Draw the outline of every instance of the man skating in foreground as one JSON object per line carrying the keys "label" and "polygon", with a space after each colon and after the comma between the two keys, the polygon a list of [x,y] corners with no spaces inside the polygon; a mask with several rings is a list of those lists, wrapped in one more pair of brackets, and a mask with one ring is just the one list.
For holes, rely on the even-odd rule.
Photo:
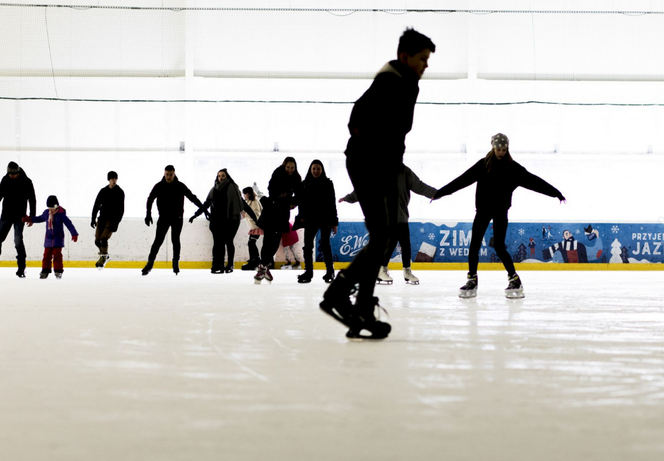
{"label": "man skating in foreground", "polygon": [[[369,233],[369,243],[355,258],[349,267],[340,273],[326,292],[320,305],[321,309],[348,327],[347,338],[381,339],[387,337],[392,328],[388,323],[377,320],[374,313],[379,301],[373,294],[376,278],[383,259],[397,233],[398,187],[397,177],[403,166],[403,156],[405,149],[405,137],[412,127],[414,108],[419,91],[418,83],[428,65],[430,54],[435,51],[435,45],[429,38],[412,29],[407,29],[400,38],[397,53],[397,60],[390,61],[379,71],[370,87],[354,105],[349,122],[350,138],[345,152],[347,170],[365,217],[365,223]],[[349,299],[357,283],[359,288],[355,305]]]}

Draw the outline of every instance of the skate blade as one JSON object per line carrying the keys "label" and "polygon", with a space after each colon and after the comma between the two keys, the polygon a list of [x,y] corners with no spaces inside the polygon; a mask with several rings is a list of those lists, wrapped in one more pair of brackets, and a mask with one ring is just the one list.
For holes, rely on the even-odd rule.
{"label": "skate blade", "polygon": [[414,285],[418,285],[421,283],[418,281],[412,281],[406,280],[406,284]]}
{"label": "skate blade", "polygon": [[262,281],[262,279],[254,279],[254,283],[257,285],[260,285]]}
{"label": "skate blade", "polygon": [[320,308],[323,312],[342,324],[347,327],[350,327],[350,322],[345,319],[341,316],[331,307],[327,307],[325,301],[322,301],[319,306]]}
{"label": "skate blade", "polygon": [[377,280],[377,284],[380,285],[392,285],[393,283],[393,281],[391,281]]}
{"label": "skate blade", "polygon": [[524,291],[520,290],[506,290],[505,293],[505,297],[508,299],[520,299],[525,297]]}
{"label": "skate blade", "polygon": [[477,291],[475,290],[464,290],[459,292],[459,298],[466,299],[475,298],[477,295]]}
{"label": "skate blade", "polygon": [[391,326],[387,325],[387,329],[379,333],[375,333],[365,328],[358,329],[354,328],[349,329],[345,336],[350,340],[355,341],[360,341],[369,340],[373,341],[386,339],[391,331]]}

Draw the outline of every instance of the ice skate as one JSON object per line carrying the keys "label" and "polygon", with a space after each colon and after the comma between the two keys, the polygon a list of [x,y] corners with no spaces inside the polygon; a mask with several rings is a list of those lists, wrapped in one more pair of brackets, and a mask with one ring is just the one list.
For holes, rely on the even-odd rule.
{"label": "ice skate", "polygon": [[505,290],[505,294],[506,298],[511,299],[518,299],[526,297],[523,291],[523,286],[517,273],[508,278],[509,283],[508,286]]}
{"label": "ice skate", "polygon": [[465,285],[460,288],[459,293],[459,298],[473,298],[477,296],[477,292],[478,280],[477,274],[470,275],[470,272],[467,276],[467,281]]}
{"label": "ice skate", "polygon": [[54,274],[56,278],[57,279],[61,279],[63,274],[62,272],[55,272]]}
{"label": "ice skate", "polygon": [[149,260],[141,271],[143,276],[145,276],[149,274],[153,267],[154,261],[151,261]]}
{"label": "ice skate", "polygon": [[41,271],[43,272],[40,272],[40,279],[46,279],[48,276],[50,272],[45,271]]}
{"label": "ice skate", "polygon": [[172,263],[172,269],[175,275],[178,275],[180,271],[179,264],[179,260],[173,260]]}
{"label": "ice skate", "polygon": [[259,261],[251,260],[246,263],[248,264],[244,264],[241,268],[242,271],[249,271],[256,270],[259,264]]}
{"label": "ice skate", "polygon": [[110,256],[109,255],[105,255],[101,254],[99,258],[95,264],[95,268],[96,267],[100,270],[104,268],[106,266],[105,265],[110,258]]}
{"label": "ice skate", "polygon": [[290,260],[287,260],[285,264],[284,264],[279,268],[282,270],[291,270],[292,268],[292,264]]}
{"label": "ice skate", "polygon": [[211,268],[211,273],[214,274],[223,274],[224,272],[224,270],[223,269],[213,265]]}
{"label": "ice skate", "polygon": [[340,271],[338,275],[324,294],[324,299],[319,305],[322,311],[347,327],[350,327],[350,319],[353,306],[350,297],[356,290],[355,288],[345,277],[344,271]]}
{"label": "ice skate", "polygon": [[225,266],[224,271],[226,273],[232,273],[234,270],[234,265],[231,263],[229,263],[229,264]]}
{"label": "ice skate", "polygon": [[256,275],[254,277],[255,284],[261,284],[262,281],[265,280],[269,283],[271,283],[273,279],[272,275],[267,267],[261,264],[258,267]]}
{"label": "ice skate", "polygon": [[297,277],[298,279],[298,283],[303,283],[301,284],[310,283],[312,280],[313,276],[313,272],[311,271],[305,271],[305,272]]}
{"label": "ice skate", "polygon": [[291,266],[291,269],[296,270],[300,269],[301,268],[301,264],[300,261],[296,260],[295,261]]}
{"label": "ice skate", "polygon": [[390,275],[386,266],[381,266],[377,277],[377,283],[379,284],[383,284],[390,285],[393,283],[393,279]]}
{"label": "ice skate", "polygon": [[419,285],[419,280],[417,277],[412,274],[412,272],[410,268],[404,268],[403,273],[404,271],[404,279],[407,284],[418,285]]}
{"label": "ice skate", "polygon": [[391,325],[376,319],[374,312],[376,308],[381,309],[378,303],[378,297],[373,297],[369,303],[359,303],[354,306],[354,311],[351,316],[350,327],[346,335],[347,339],[362,340],[368,339],[372,340],[385,339],[389,334],[391,330]]}
{"label": "ice skate", "polygon": [[17,277],[21,278],[25,278],[25,269],[23,268],[19,268],[16,273]]}
{"label": "ice skate", "polygon": [[333,282],[335,278],[334,270],[328,270],[324,276],[321,278],[326,282],[324,283],[328,283],[328,284]]}

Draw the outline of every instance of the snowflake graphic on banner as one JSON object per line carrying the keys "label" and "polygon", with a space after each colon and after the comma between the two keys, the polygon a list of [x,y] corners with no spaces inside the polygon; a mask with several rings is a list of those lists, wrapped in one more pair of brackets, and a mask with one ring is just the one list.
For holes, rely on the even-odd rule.
{"label": "snowflake graphic on banner", "polygon": [[433,233],[429,233],[428,235],[428,239],[431,241],[433,241],[435,238],[435,234]]}
{"label": "snowflake graphic on banner", "polygon": [[521,236],[525,234],[525,230],[522,228],[521,227],[518,231],[519,235],[521,235]]}
{"label": "snowflake graphic on banner", "polygon": [[611,231],[616,234],[619,232],[619,226],[615,225],[611,227]]}

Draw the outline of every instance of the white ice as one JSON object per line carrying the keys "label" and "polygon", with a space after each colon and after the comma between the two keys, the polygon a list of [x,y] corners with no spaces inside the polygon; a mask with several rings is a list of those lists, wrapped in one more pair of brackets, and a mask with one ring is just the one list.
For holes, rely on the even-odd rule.
{"label": "white ice", "polygon": [[375,289],[394,329],[388,339],[378,342],[347,341],[344,328],[318,310],[325,285],[318,270],[311,285],[296,284],[297,271],[274,271],[274,284],[254,286],[251,272],[215,275],[203,270],[183,270],[179,276],[162,268],[142,278],[138,269],[65,269],[63,280],[39,280],[37,268],[28,268],[28,278],[17,279],[12,268],[0,268],[0,459],[6,461],[58,461],[357,460],[654,461],[664,459],[664,325],[662,271],[521,272],[526,298],[508,301],[502,294],[507,283],[504,271],[480,271],[478,298],[462,301],[456,294],[466,275],[458,271],[413,271],[422,280],[419,286],[404,285],[400,271],[392,271],[396,284]]}

